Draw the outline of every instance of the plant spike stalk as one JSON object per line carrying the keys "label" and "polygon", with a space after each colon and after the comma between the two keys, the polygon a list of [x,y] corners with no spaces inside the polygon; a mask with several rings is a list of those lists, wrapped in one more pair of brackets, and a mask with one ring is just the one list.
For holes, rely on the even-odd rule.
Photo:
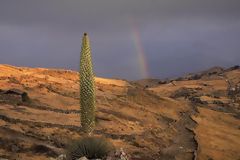
{"label": "plant spike stalk", "polygon": [[95,85],[93,69],[91,57],[91,51],[89,39],[87,33],[84,33],[82,40],[81,54],[80,61],[80,69],[79,73],[80,83],[80,107],[81,125],[84,132],[90,134],[94,130],[95,122]]}

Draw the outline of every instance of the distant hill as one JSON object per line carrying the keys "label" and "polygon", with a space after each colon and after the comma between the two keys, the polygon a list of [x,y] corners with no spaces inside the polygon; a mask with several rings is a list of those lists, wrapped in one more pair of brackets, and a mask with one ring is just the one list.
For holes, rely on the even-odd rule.
{"label": "distant hill", "polygon": [[136,84],[146,88],[155,86],[161,84],[165,84],[170,83],[176,81],[190,80],[194,80],[205,79],[205,80],[210,79],[215,79],[224,75],[224,73],[231,71],[240,69],[240,66],[236,65],[235,66],[228,68],[218,67],[218,66],[210,68],[209,69],[194,73],[190,73],[176,78],[166,79],[143,79],[135,81],[134,80],[135,84]]}

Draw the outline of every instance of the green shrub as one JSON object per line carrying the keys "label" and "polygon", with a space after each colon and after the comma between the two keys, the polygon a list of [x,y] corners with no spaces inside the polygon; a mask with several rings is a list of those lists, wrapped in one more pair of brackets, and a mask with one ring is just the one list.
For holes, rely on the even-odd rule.
{"label": "green shrub", "polygon": [[27,93],[25,92],[23,92],[21,96],[22,100],[22,102],[29,102],[30,100],[30,98],[29,98]]}
{"label": "green shrub", "polygon": [[101,159],[105,157],[112,151],[114,151],[114,146],[108,141],[104,138],[98,137],[85,137],[78,140],[73,141],[68,147],[67,150],[67,160],[75,160],[84,156],[89,159],[95,159],[99,158]]}

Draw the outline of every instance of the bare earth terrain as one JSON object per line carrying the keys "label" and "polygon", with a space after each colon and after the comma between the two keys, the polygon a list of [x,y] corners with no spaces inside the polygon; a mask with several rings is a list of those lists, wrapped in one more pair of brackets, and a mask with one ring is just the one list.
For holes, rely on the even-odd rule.
{"label": "bare earth terrain", "polygon": [[[234,67],[227,69],[216,67],[197,74],[192,74],[169,81],[151,80],[145,80],[130,82],[123,80],[96,78],[97,102],[97,124],[94,134],[108,138],[118,148],[123,148],[134,160],[240,160],[240,71],[239,67]],[[64,149],[70,140],[78,138],[82,136],[80,125],[79,108],[79,90],[78,73],[72,71],[35,68],[14,67],[7,65],[0,65],[0,158],[14,159],[19,160],[46,160],[64,153]]]}

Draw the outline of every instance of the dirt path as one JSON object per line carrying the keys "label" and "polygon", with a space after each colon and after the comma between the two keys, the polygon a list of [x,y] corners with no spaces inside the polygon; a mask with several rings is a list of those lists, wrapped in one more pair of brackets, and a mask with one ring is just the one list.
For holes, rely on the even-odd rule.
{"label": "dirt path", "polygon": [[181,116],[180,120],[173,124],[172,125],[176,130],[177,131],[175,137],[172,142],[172,144],[162,150],[160,158],[162,160],[174,160],[178,159],[191,160],[195,160],[196,158],[196,153],[198,146],[197,142],[195,139],[195,135],[193,131],[192,130],[196,125],[196,123],[191,119],[191,115],[196,114],[195,108],[193,107],[192,107],[186,112],[181,112]]}

